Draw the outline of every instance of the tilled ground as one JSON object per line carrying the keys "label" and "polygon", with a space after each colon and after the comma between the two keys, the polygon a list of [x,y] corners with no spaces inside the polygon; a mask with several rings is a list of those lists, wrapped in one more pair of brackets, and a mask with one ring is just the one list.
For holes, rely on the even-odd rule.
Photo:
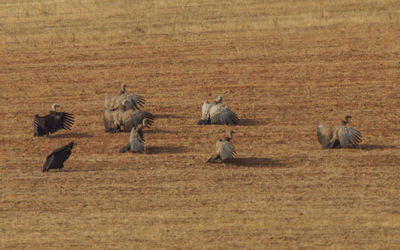
{"label": "tilled ground", "polygon": [[[394,248],[400,246],[399,118],[400,114],[399,55],[399,24],[370,24],[336,25],[244,31],[205,32],[168,35],[139,35],[134,41],[98,43],[87,45],[22,47],[0,48],[0,126],[2,130],[0,153],[0,241],[3,248],[86,247],[126,248],[134,246],[138,248],[254,248],[277,247]],[[104,132],[102,117],[104,96],[117,94],[122,81],[128,84],[126,90],[146,96],[145,109],[157,116],[155,125],[145,131],[147,153],[142,155],[118,152],[128,141],[129,133],[108,134]],[[231,164],[205,164],[206,159],[215,151],[215,142],[225,135],[226,126],[196,126],[204,100],[212,100],[222,94],[224,101],[241,119],[232,140],[238,152],[237,159]],[[347,113],[353,116],[352,125],[362,132],[364,140],[359,149],[322,150],[316,139],[316,127],[319,122],[329,125],[338,124]],[[33,114],[46,115],[52,103],[61,104],[60,110],[73,113],[76,120],[71,131],[61,131],[49,137],[34,138],[32,124]],[[53,150],[71,141],[78,143],[62,172],[41,172],[45,157]]]}

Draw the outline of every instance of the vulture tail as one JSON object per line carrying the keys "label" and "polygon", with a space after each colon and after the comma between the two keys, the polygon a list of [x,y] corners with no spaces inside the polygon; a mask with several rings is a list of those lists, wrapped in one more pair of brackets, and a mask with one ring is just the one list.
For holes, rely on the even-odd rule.
{"label": "vulture tail", "polygon": [[209,119],[205,120],[199,120],[197,123],[197,125],[205,125],[210,124]]}
{"label": "vulture tail", "polygon": [[130,149],[130,144],[129,144],[125,146],[120,150],[120,153],[124,153]]}

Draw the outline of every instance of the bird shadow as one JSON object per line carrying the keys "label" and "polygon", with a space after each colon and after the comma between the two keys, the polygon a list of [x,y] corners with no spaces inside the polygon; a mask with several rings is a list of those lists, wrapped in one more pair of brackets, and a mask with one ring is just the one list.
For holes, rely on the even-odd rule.
{"label": "bird shadow", "polygon": [[48,138],[89,138],[93,137],[93,135],[88,133],[68,133],[64,134],[58,134],[49,136]]}
{"label": "bird shadow", "polygon": [[395,146],[391,145],[386,145],[370,144],[363,144],[358,147],[362,150],[366,150],[366,151],[370,150],[381,149],[392,149],[396,148]]}
{"label": "bird shadow", "polygon": [[158,114],[154,115],[156,117],[154,118],[160,119],[167,118],[174,119],[181,118],[183,117],[172,114]]}
{"label": "bird shadow", "polygon": [[253,157],[249,157],[243,158],[245,157],[241,158],[234,158],[229,164],[236,166],[253,167],[277,167],[284,166],[284,165],[281,161],[268,158],[261,157],[261,158]]}
{"label": "bird shadow", "polygon": [[146,130],[145,133],[154,134],[172,134],[177,132],[175,131],[168,130],[154,129],[148,129],[150,130]]}
{"label": "bird shadow", "polygon": [[95,172],[107,170],[108,169],[69,169],[67,170],[57,171],[53,171],[54,173],[58,172],[62,172],[60,173],[65,172]]}
{"label": "bird shadow", "polygon": [[238,126],[250,126],[265,125],[269,122],[265,121],[255,120],[249,119],[240,119],[238,123]]}
{"label": "bird shadow", "polygon": [[175,153],[183,153],[187,151],[186,148],[187,147],[179,146],[150,146],[146,148],[146,154],[158,154]]}

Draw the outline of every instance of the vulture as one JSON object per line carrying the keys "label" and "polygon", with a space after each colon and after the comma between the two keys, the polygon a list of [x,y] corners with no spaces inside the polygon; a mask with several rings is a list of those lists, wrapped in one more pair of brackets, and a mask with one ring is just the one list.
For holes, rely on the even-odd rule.
{"label": "vulture", "polygon": [[344,119],[339,126],[328,127],[320,123],[317,128],[317,132],[318,140],[324,149],[331,148],[353,148],[357,146],[362,141],[362,137],[360,132],[356,129],[347,125],[352,117],[353,116],[347,115]]}
{"label": "vulture", "polygon": [[57,104],[52,104],[50,114],[49,114],[45,116],[40,116],[36,114],[34,117],[34,136],[38,136],[49,135],[50,133],[54,133],[59,130],[62,129],[70,130],[74,122],[74,116],[71,114],[64,112],[57,112],[56,109],[61,106]]}
{"label": "vulture", "polygon": [[196,124],[200,125],[215,124],[236,125],[237,124],[239,119],[237,115],[232,111],[227,106],[222,103],[224,97],[220,96],[211,103],[207,101],[204,102],[202,106],[202,113],[201,120]]}
{"label": "vulture", "polygon": [[136,128],[138,125],[142,123],[145,118],[146,120],[146,126],[149,127],[153,124],[155,117],[151,113],[144,111],[138,110],[126,109],[126,105],[127,101],[125,99],[120,106],[119,109],[113,112],[115,114],[113,115],[114,125],[111,126],[121,131],[128,132],[132,130],[132,128]]}
{"label": "vulture", "polygon": [[119,129],[115,122],[114,121],[114,117],[116,117],[116,111],[112,111],[105,109],[104,111],[104,115],[103,119],[105,128],[105,132],[112,133],[114,133],[118,131]]}
{"label": "vulture", "polygon": [[123,153],[127,151],[128,149],[130,152],[137,153],[143,153],[145,150],[144,145],[144,141],[143,128],[147,127],[147,118],[143,119],[142,123],[137,126],[136,128],[132,128],[130,134],[130,142],[124,147],[119,152]]}
{"label": "vulture", "polygon": [[72,148],[77,145],[75,144],[77,143],[71,142],[70,143],[62,147],[55,150],[49,155],[47,156],[46,161],[43,167],[43,172],[49,171],[51,169],[63,169],[64,165],[64,162],[68,159],[72,152]]}
{"label": "vulture", "polygon": [[119,94],[115,96],[107,96],[105,99],[104,106],[104,110],[114,111],[117,110],[124,100],[125,102],[126,100],[125,109],[125,110],[134,109],[132,110],[141,109],[138,107],[143,107],[145,103],[145,100],[143,96],[132,93],[127,93],[126,90],[126,85],[124,82],[121,86],[121,89]]}
{"label": "vulture", "polygon": [[224,140],[220,139],[217,141],[216,146],[216,153],[209,158],[207,162],[217,162],[219,159],[222,163],[223,162],[229,161],[233,159],[236,153],[236,151],[234,145],[230,142],[232,138],[234,132],[233,130],[229,130],[228,129],[226,138]]}

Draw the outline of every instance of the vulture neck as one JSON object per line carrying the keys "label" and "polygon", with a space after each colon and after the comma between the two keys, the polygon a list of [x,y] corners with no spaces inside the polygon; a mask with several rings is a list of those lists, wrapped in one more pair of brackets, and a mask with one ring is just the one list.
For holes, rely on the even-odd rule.
{"label": "vulture neck", "polygon": [[122,94],[126,93],[126,86],[124,85],[121,86],[120,94]]}
{"label": "vulture neck", "polygon": [[346,125],[350,122],[348,121],[350,120],[346,119],[341,122],[343,126],[344,125],[345,126]]}
{"label": "vulture neck", "polygon": [[225,137],[225,141],[229,141],[228,142],[232,139],[232,133],[230,133]]}
{"label": "vulture neck", "polygon": [[141,123],[142,124],[138,124],[137,128],[136,126],[136,131],[138,132],[142,130],[143,128],[143,124]]}

